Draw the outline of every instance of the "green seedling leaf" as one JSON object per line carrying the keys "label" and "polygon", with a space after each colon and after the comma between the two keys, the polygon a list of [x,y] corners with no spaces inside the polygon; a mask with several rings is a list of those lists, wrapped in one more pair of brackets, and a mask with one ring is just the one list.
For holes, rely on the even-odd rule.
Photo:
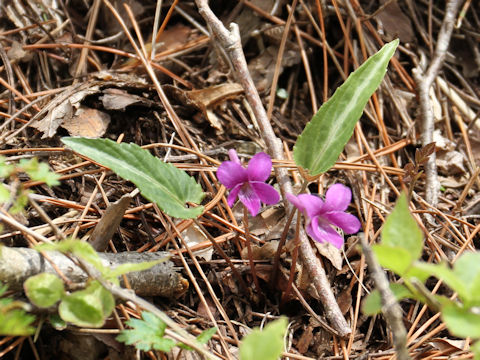
{"label": "green seedling leaf", "polygon": [[389,269],[402,277],[408,271],[414,260],[409,252],[405,249],[399,246],[392,246],[381,244],[376,244],[371,247],[376,256],[378,261],[382,267]]}
{"label": "green seedling leaf", "polygon": [[106,318],[110,315],[114,308],[115,302],[112,294],[101,286],[101,284],[96,281],[92,281],[85,290],[77,291],[65,297],[60,304],[59,309],[60,316],[64,321],[72,323],[77,326],[84,327],[102,327]]}
{"label": "green seedling leaf", "polygon": [[10,190],[2,183],[0,183],[0,204],[3,203],[7,202],[10,198]]}
{"label": "green seedling leaf", "polygon": [[28,194],[31,192],[27,190],[21,190],[20,192],[15,199],[15,200],[12,206],[9,211],[11,215],[16,214],[22,212],[25,208],[28,203]]}
{"label": "green seedling leaf", "polygon": [[[380,293],[379,291],[375,289],[366,297],[362,304],[362,311],[365,315],[370,316],[380,313],[382,309],[382,305]],[[396,283],[391,283],[390,288],[398,302],[406,298],[414,298],[414,294],[411,293],[404,285]]]}
{"label": "green seedling leaf", "polygon": [[138,349],[143,351],[158,350],[165,352],[169,352],[175,345],[175,341],[164,337],[166,325],[163,321],[150,312],[141,312],[142,319],[130,319],[125,323],[133,329],[124,330],[116,337],[117,341],[121,341],[128,345],[133,345]]}
{"label": "green seedling leaf", "polygon": [[14,172],[15,168],[14,166],[5,162],[5,158],[1,156],[0,157],[0,179],[5,178],[9,176]]}
{"label": "green seedling leaf", "polygon": [[56,275],[47,273],[42,273],[28,278],[24,283],[25,293],[32,303],[39,307],[44,308],[52,306],[62,298],[65,292],[63,283]]}
{"label": "green seedling leaf", "polygon": [[415,266],[416,262],[414,262],[412,266],[404,273],[403,278],[407,280],[410,280],[414,278],[418,280],[419,282],[424,283],[431,276],[432,276],[429,272],[425,271],[422,269]]}
{"label": "green seedling leaf", "polygon": [[48,320],[54,329],[60,331],[65,330],[67,327],[67,325],[65,321],[61,319],[61,317],[57,314],[53,314],[48,316]]}
{"label": "green seedling leaf", "polygon": [[457,303],[452,302],[442,307],[441,316],[447,327],[452,334],[459,337],[462,337],[480,338],[480,315],[473,312]]}
{"label": "green seedling leaf", "polygon": [[282,317],[266,325],[263,331],[257,328],[255,329],[243,339],[239,351],[241,360],[256,360],[260,359],[265,360],[277,360],[280,356],[284,348],[284,337],[288,323],[286,318]]}
{"label": "green seedling leaf", "polygon": [[35,332],[35,328],[30,326],[35,320],[35,316],[28,314],[22,309],[15,309],[4,312],[0,304],[0,335],[19,336],[26,336],[31,335]]}
{"label": "green seedling leaf", "polygon": [[[216,332],[218,328],[214,327],[204,331],[199,335],[197,336],[196,340],[201,344],[206,344]],[[177,343],[176,345],[181,348],[189,351],[193,351],[194,349],[187,345],[182,343]]]}
{"label": "green seedling leaf", "polygon": [[109,168],[120,176],[134,183],[138,188],[144,197],[157,204],[166,214],[180,218],[195,218],[203,212],[203,206],[186,208],[185,204],[189,201],[198,205],[205,196],[199,184],[185,172],[168,163],[162,161],[135,144],[117,143],[108,139],[93,139],[70,137],[65,137],[61,140],[73,150]]}
{"label": "green seedling leaf", "polygon": [[400,247],[406,250],[410,255],[413,260],[418,260],[421,256],[423,245],[423,238],[422,233],[413,217],[409,212],[407,197],[403,192],[397,201],[394,209],[388,217],[381,232],[382,244],[394,247]]}
{"label": "green seedling leaf", "polygon": [[390,59],[393,55],[400,41],[394,40],[384,46],[381,50],[371,57],[347,78],[344,84],[339,87],[328,101],[324,103],[306,126],[302,133],[298,138],[294,150],[294,158],[297,165],[309,171],[310,175],[314,176],[323,173],[332,167],[352,135],[355,126],[361,115],[366,104],[383,79]]}
{"label": "green seedling leaf", "polygon": [[201,344],[206,344],[212,337],[217,331],[217,327],[213,327],[203,331],[200,335],[197,336],[197,341]]}
{"label": "green seedling leaf", "polygon": [[[27,314],[25,310],[29,308],[29,304],[19,301],[15,301],[10,298],[1,298],[8,289],[7,285],[2,285],[0,282],[0,335],[15,336],[25,336],[33,334],[36,330],[31,325],[35,320],[35,316]],[[1,245],[0,250],[1,252]]]}
{"label": "green seedling leaf", "polygon": [[[4,296],[2,295],[8,290],[8,286],[7,285],[3,285],[0,281],[0,296]],[[0,245],[0,254],[1,256],[2,246],[2,245]]]}
{"label": "green seedling leaf", "polygon": [[29,160],[24,159],[20,160],[19,164],[22,169],[29,175],[32,180],[45,182],[49,186],[53,186],[61,184],[58,180],[60,176],[54,172],[51,171],[49,167],[46,163],[39,163],[37,158],[33,158]]}

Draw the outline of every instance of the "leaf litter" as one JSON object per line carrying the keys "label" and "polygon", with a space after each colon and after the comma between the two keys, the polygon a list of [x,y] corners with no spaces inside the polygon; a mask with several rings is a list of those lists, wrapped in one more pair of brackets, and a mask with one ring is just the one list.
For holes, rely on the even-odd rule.
{"label": "leaf litter", "polygon": [[[6,50],[15,82],[7,82],[0,99],[0,118],[6,121],[30,102],[47,94],[49,98],[22,111],[10,124],[2,128],[0,154],[11,160],[24,156],[36,155],[62,176],[60,186],[32,185],[44,208],[66,236],[76,231],[83,237],[94,228],[107,206],[134,190],[134,186],[102,168],[84,161],[64,150],[59,138],[68,134],[107,138],[148,147],[160,159],[181,159],[174,164],[202,182],[206,212],[198,219],[241,271],[242,279],[251,280],[240,221],[216,198],[218,185],[212,173],[233,147],[247,160],[264,147],[257,125],[228,64],[204,34],[204,24],[193,2],[181,2],[165,22],[165,28],[154,36],[157,47],[154,64],[163,87],[174,89],[168,94],[189,136],[185,136],[170,120],[124,32],[104,6],[96,19],[84,3],[64,5],[6,1],[0,13],[0,43]],[[358,214],[369,227],[363,230],[374,241],[396,199],[395,192],[408,182],[399,176],[415,158],[419,146],[418,106],[410,69],[428,57],[435,42],[444,9],[436,3],[430,11],[427,4],[381,1],[361,2],[351,9],[349,4],[329,2],[319,23],[318,8],[310,2],[297,7],[295,15],[302,43],[291,33],[280,65],[275,62],[288,13],[285,2],[246,1],[242,8],[235,9],[233,4],[216,5],[212,10],[224,19],[239,22],[251,73],[267,104],[274,71],[280,72],[279,88],[286,89],[286,96],[276,97],[271,121],[288,151],[312,115],[311,94],[320,102],[327,99],[355,66],[381,47],[381,42],[400,37],[402,46],[388,72],[386,81],[377,94],[368,105],[349,144],[348,161],[339,159],[335,168],[310,184],[310,192],[322,194],[337,181],[351,187]],[[353,331],[351,337],[342,340],[321,326],[311,325],[314,317],[296,295],[283,305],[279,301],[285,278],[278,279],[276,288],[262,287],[264,302],[243,293],[226,262],[204,237],[187,219],[170,225],[148,200],[142,199],[140,205],[131,203],[113,234],[109,251],[169,251],[186,276],[193,260],[179,261],[186,249],[175,250],[176,233],[185,234],[192,248],[200,248],[210,253],[199,257],[201,268],[238,335],[226,327],[222,335],[234,354],[238,353],[234,339],[271,316],[290,315],[288,353],[313,358],[356,358],[364,354],[384,360],[394,354],[388,328],[383,317],[367,318],[357,311],[366,289],[374,289],[354,237],[347,238],[344,255],[331,249],[317,249],[322,264]],[[479,62],[475,31],[478,26],[479,5],[471,1],[454,36],[465,39],[450,48],[456,58],[448,58],[431,91],[436,116],[436,151],[442,188],[437,211],[431,212],[436,221],[436,228],[423,220],[424,229],[432,234],[423,255],[432,259],[464,247],[475,249],[473,233],[479,224],[479,104],[474,64]],[[420,326],[436,315],[429,310],[422,313],[414,302],[402,302],[412,356],[468,356],[468,345],[444,331],[441,319],[433,320],[428,330]],[[178,300],[162,300],[167,312],[195,333],[212,326],[206,310],[204,316],[197,316],[198,309],[212,309],[216,319],[222,313],[195,269],[188,288],[178,292]],[[280,239],[286,215],[264,207],[251,224],[259,277],[263,284],[268,284],[272,256]],[[72,342],[73,328],[63,335],[42,328],[41,343],[31,344],[20,338],[7,339],[0,347],[0,358],[16,352],[22,359],[39,350],[47,353],[46,358],[84,356]],[[154,2],[130,2],[148,52],[152,47],[152,30]],[[307,275],[297,263],[298,277],[294,280],[300,294],[318,317],[324,313]],[[91,359],[102,359],[109,353],[122,356],[114,340],[102,341],[87,335]],[[6,227],[0,235],[2,243],[21,246],[26,242],[20,234]],[[84,63],[87,72],[84,77],[72,78],[71,72],[89,42],[90,49]],[[284,159],[273,159],[274,166],[288,168],[295,179],[296,170],[287,150]],[[25,214],[26,225],[32,228],[46,223],[30,208]],[[305,49],[313,76],[313,85],[306,82],[305,65],[297,54]],[[289,273],[293,242],[281,256],[282,271]],[[127,303],[122,316],[140,317],[137,307]],[[421,200],[426,190],[422,176],[413,190]],[[417,198],[412,205],[419,214],[430,210]],[[90,22],[95,28],[88,41],[83,37]],[[10,93],[15,97],[15,109],[9,110]],[[170,2],[162,10],[162,22],[171,7]],[[42,234],[53,239],[53,232],[43,227]],[[1,78],[6,79],[7,67],[3,60]],[[173,78],[173,75],[192,85],[190,89]],[[457,60],[469,50],[468,63]],[[212,351],[221,341],[216,337],[210,343]],[[113,320],[108,326],[115,329],[124,326]],[[116,6],[124,17],[128,17],[122,6]],[[195,287],[208,297],[205,303]],[[128,21],[128,29],[135,30],[132,21]],[[84,17],[85,21],[64,22]]]}

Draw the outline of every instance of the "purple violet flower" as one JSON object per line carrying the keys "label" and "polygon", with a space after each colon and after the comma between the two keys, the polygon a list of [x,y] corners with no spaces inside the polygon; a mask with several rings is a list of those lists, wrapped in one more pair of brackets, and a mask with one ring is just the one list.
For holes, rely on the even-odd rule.
{"label": "purple violet flower", "polygon": [[247,168],[242,167],[241,163],[235,150],[230,148],[229,153],[230,161],[226,161],[221,164],[217,171],[217,177],[221,183],[231,190],[227,200],[229,206],[233,206],[237,196],[253,217],[258,214],[262,202],[270,205],[275,204],[279,201],[280,197],[277,191],[271,185],[264,183],[269,178],[272,167],[272,162],[270,156],[263,152],[258,153],[251,158]]}
{"label": "purple violet flower", "polygon": [[300,211],[305,215],[307,224],[306,229],[307,233],[315,240],[321,243],[328,242],[340,249],[344,241],[343,237],[339,235],[332,225],[339,227],[347,234],[352,234],[358,232],[361,226],[360,222],[355,216],[345,212],[351,200],[352,194],[349,188],[341,184],[335,184],[330,187],[326,193],[324,201],[317,196],[308,194],[302,194],[295,196],[292,194],[286,194],[287,199]]}

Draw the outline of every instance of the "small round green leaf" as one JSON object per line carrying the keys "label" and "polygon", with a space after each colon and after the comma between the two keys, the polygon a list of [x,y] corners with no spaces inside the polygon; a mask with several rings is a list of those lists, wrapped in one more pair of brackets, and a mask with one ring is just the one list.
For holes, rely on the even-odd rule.
{"label": "small round green leaf", "polygon": [[101,286],[98,282],[94,281],[89,286],[87,289],[75,292],[63,299],[59,307],[59,314],[64,321],[72,323],[75,325],[83,327],[99,327],[103,326],[105,319],[110,315],[113,310],[114,304],[114,296]]}
{"label": "small round green leaf", "polygon": [[65,292],[63,282],[56,275],[47,273],[41,273],[27,279],[24,284],[25,293],[32,303],[39,307],[46,308],[52,306],[62,298]]}

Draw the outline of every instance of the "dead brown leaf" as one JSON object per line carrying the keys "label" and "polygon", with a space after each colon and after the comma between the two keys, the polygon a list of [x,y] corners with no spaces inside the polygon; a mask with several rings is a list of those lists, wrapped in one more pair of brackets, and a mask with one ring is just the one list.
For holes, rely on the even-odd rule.
{"label": "dead brown leaf", "polygon": [[104,135],[110,122],[110,115],[99,110],[86,107],[80,106],[74,116],[64,118],[60,126],[67,130],[71,136],[80,136],[92,138],[97,138]]}
{"label": "dead brown leaf", "polygon": [[[393,39],[398,37],[402,43],[414,42],[415,36],[410,18],[404,14],[402,10],[396,1],[390,1],[388,5],[386,5],[382,11],[378,13],[377,17],[382,23],[385,29],[385,32]],[[387,0],[382,0],[381,3],[384,4]]]}
{"label": "dead brown leaf", "polygon": [[109,205],[99,221],[90,237],[89,242],[96,251],[105,251],[108,245],[108,243],[119,226],[124,214],[130,203],[131,199],[130,195],[124,195],[117,201]]}
{"label": "dead brown leaf", "polygon": [[153,102],[137,95],[131,94],[124,90],[113,88],[110,88],[102,90],[104,95],[99,97],[105,109],[110,110],[119,110],[124,111],[127,106],[141,104],[147,106],[153,105]]}
{"label": "dead brown leaf", "polygon": [[15,40],[12,44],[11,48],[8,50],[7,55],[10,60],[15,61],[28,61],[32,59],[32,53],[24,50],[22,44],[16,41]]}
{"label": "dead brown leaf", "polygon": [[327,242],[323,243],[314,242],[315,246],[321,255],[322,255],[329,260],[334,267],[338,270],[342,269],[343,260],[341,250],[336,248],[336,247],[331,244]]}
{"label": "dead brown leaf", "polygon": [[309,325],[307,327],[300,337],[297,344],[297,349],[300,354],[304,354],[307,352],[310,345],[313,339],[313,327]]}

